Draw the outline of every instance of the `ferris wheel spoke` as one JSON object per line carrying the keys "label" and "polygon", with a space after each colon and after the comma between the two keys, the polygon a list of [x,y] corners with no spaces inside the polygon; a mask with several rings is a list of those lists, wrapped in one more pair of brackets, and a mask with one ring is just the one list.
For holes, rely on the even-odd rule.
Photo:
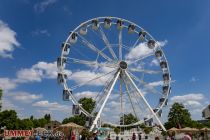
{"label": "ferris wheel spoke", "polygon": [[[120,87],[119,85],[120,90],[119,88],[120,94],[120,112],[121,110],[120,115],[121,116],[122,114],[122,118],[124,116],[123,103],[122,90],[122,80],[120,78]],[[123,123],[124,125],[124,121],[123,119]],[[121,75],[122,77],[122,74]]]}
{"label": "ferris wheel spoke", "polygon": [[139,41],[139,37],[132,46],[131,49],[133,49],[137,44]]}
{"label": "ferris wheel spoke", "polygon": [[[130,92],[129,90],[130,95],[136,102],[137,103],[140,110],[140,113],[144,113],[142,111],[146,108],[142,107],[145,105],[142,105],[138,99],[139,99],[139,95],[135,93],[137,92],[136,91],[132,86],[130,82],[128,82],[129,80],[126,76],[125,78],[125,82],[127,85],[129,89],[130,87]],[[133,93],[133,96],[131,96],[131,93]]]}
{"label": "ferris wheel spoke", "polygon": [[112,70],[114,71],[111,71],[107,73],[103,74],[99,76],[94,77],[94,78],[80,84],[78,84],[70,88],[71,90],[72,88],[72,91],[78,88],[89,84],[89,83],[99,79],[112,73],[117,70]]}
{"label": "ferris wheel spoke", "polygon": [[106,83],[101,92],[102,95],[99,97],[99,93],[100,94],[99,92],[95,100],[96,102],[96,106],[93,111],[92,114],[93,116],[93,112],[94,114],[99,107],[100,107],[101,103],[105,98],[107,94],[108,93],[106,93],[108,89],[109,89],[111,85],[114,80],[114,78],[110,78],[112,79],[107,82]]}
{"label": "ferris wheel spoke", "polygon": [[101,35],[101,37],[109,51],[114,59],[117,60],[117,59],[116,55],[111,46],[108,39],[107,38],[102,28],[101,27],[100,25],[99,30],[99,31]]}
{"label": "ferris wheel spoke", "polygon": [[135,60],[130,61],[129,59],[128,61],[129,63],[127,64],[131,65],[138,62],[139,61],[140,61],[149,57],[153,55],[153,53],[149,53],[151,54],[146,55]]}
{"label": "ferris wheel spoke", "polygon": [[122,30],[119,30],[118,38],[119,40],[119,60],[122,60]]}
{"label": "ferris wheel spoke", "polygon": [[161,126],[164,131],[166,131],[165,127],[163,125],[160,120],[157,116],[155,112],[154,112],[152,108],[147,101],[141,91],[140,91],[135,83],[127,72],[125,70],[125,73],[131,83],[139,94],[143,100],[146,105],[149,109],[153,116],[155,117],[159,124]]}
{"label": "ferris wheel spoke", "polygon": [[77,63],[86,65],[91,66],[91,65],[94,66],[104,67],[115,68],[117,67],[116,64],[106,63],[99,63],[96,61],[90,61],[84,60],[73,58],[68,57],[68,59],[72,60],[73,63]]}
{"label": "ferris wheel spoke", "polygon": [[129,71],[136,72],[138,72],[150,74],[158,74],[162,72],[163,71],[157,71],[151,70],[141,69],[133,68],[129,68]]}
{"label": "ferris wheel spoke", "polygon": [[108,91],[105,99],[98,113],[97,114],[95,119],[94,120],[92,125],[90,129],[92,132],[93,129],[97,124],[99,118],[106,103],[110,95],[117,80],[120,74],[120,70],[119,72],[118,70],[114,77],[114,80],[110,87]]}
{"label": "ferris wheel spoke", "polygon": [[146,91],[149,91],[155,94],[159,94],[162,95],[162,93],[157,90],[152,86],[142,80],[141,80],[133,74],[132,73],[128,71],[128,72],[134,80],[138,82],[142,85],[148,90]]}
{"label": "ferris wheel spoke", "polygon": [[127,94],[129,98],[133,111],[136,118],[139,119],[136,112],[134,105],[131,98],[130,92],[128,88],[128,86],[124,79],[123,80],[124,84],[127,92]]}
{"label": "ferris wheel spoke", "polygon": [[105,54],[92,44],[83,37],[82,36],[78,34],[78,36],[83,40],[81,40],[83,44],[89,48],[93,51],[97,53],[97,54],[101,56],[105,59],[110,62],[113,61],[112,59]]}

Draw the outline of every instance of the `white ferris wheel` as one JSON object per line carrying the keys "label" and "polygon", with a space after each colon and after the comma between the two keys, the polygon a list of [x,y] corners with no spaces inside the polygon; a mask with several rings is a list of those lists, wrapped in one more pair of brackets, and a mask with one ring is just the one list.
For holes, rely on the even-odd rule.
{"label": "white ferris wheel", "polygon": [[[115,126],[120,127],[136,126],[142,123],[147,123],[151,125],[153,121],[160,125],[164,131],[165,129],[160,120],[162,112],[162,108],[167,105],[171,79],[168,62],[161,47],[161,42],[156,41],[145,29],[130,21],[116,17],[99,17],[83,22],[72,31],[64,43],[62,43],[62,50],[61,55],[57,60],[58,73],[57,82],[64,86],[63,95],[64,100],[71,100],[73,103],[73,114],[77,115],[81,113],[88,117],[90,130],[100,127],[102,122]],[[78,100],[83,97],[92,97],[96,103],[94,110],[91,113],[84,109]],[[123,118],[124,114],[129,114],[129,113],[134,115],[139,121],[129,124],[124,124]]]}

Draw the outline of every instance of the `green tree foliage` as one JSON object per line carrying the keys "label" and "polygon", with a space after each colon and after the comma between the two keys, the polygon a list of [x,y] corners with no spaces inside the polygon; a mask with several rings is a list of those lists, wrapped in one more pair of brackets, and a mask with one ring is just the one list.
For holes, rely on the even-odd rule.
{"label": "green tree foliage", "polygon": [[120,133],[120,129],[116,127],[114,128],[114,132],[118,135]]}
{"label": "green tree foliage", "polygon": [[82,98],[78,101],[81,105],[82,103],[82,107],[88,112],[91,113],[93,110],[95,106],[95,102],[92,98],[88,98],[84,97],[86,98]]}
{"label": "green tree foliage", "polygon": [[[22,119],[22,120],[17,117],[17,113],[13,110],[5,110],[1,112],[0,113],[0,127],[6,127],[6,129],[11,130],[17,129],[16,130],[20,129],[29,130],[33,128],[40,127],[44,127],[45,125],[45,124],[49,123],[49,120],[44,119],[46,118],[34,119],[32,115],[30,118],[31,119]],[[50,114],[46,115],[49,116],[49,115]]]}
{"label": "green tree foliage", "polygon": [[44,118],[46,119],[48,123],[51,121],[51,117],[50,114],[45,114]]}
{"label": "green tree foliage", "polygon": [[2,104],[1,103],[3,91],[4,90],[0,89],[0,110],[1,112]]}
{"label": "green tree foliage", "polygon": [[190,126],[192,122],[191,116],[189,112],[184,106],[183,104],[178,103],[174,103],[172,106],[172,107],[169,112],[168,117],[168,121],[169,122],[165,123],[165,127],[168,129],[172,128],[173,127],[190,127]]}
{"label": "green tree foliage", "polygon": [[31,130],[32,129],[34,125],[32,121],[29,119],[24,119],[22,120],[18,119],[18,129],[27,130]]}
{"label": "green tree foliage", "polygon": [[0,91],[0,101],[2,98],[3,90],[1,88]]}
{"label": "green tree foliage", "polygon": [[134,123],[135,123],[139,120],[132,114],[131,113],[127,114],[124,114],[124,116],[120,118],[121,122],[124,121],[125,126],[126,125]]}
{"label": "green tree foliage", "polygon": [[78,116],[74,116],[69,118],[65,118],[62,122],[64,124],[71,122],[75,123],[79,125],[84,126],[85,124],[85,120],[87,120],[83,117],[85,116],[80,116],[82,115]]}
{"label": "green tree foliage", "polygon": [[143,129],[146,134],[148,134],[152,131],[152,127],[146,127]]}
{"label": "green tree foliage", "polygon": [[44,127],[47,123],[49,123],[45,118],[42,118],[38,119],[33,119],[32,121],[34,125],[34,128],[40,127]]}
{"label": "green tree foliage", "polygon": [[[86,98],[81,98],[78,102],[83,105],[81,106],[87,111],[90,113],[92,112],[95,106],[95,102],[92,98],[88,98],[84,97]],[[86,121],[86,117],[82,114],[78,115],[80,116],[74,116],[67,118],[66,118],[61,122],[64,124],[71,122],[75,123],[79,125],[84,126]]]}
{"label": "green tree foliage", "polygon": [[17,114],[14,110],[7,110],[0,112],[0,128],[6,126],[6,128],[10,130],[11,129],[16,129],[18,128],[18,124],[17,119],[18,119]]}

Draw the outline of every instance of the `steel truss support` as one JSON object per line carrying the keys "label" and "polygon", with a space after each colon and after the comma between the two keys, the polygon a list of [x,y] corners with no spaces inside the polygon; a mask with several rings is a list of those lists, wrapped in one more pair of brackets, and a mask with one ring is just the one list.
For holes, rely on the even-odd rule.
{"label": "steel truss support", "polygon": [[125,75],[127,76],[129,80],[137,91],[145,103],[149,109],[150,111],[158,122],[161,127],[165,132],[166,130],[159,118],[158,118],[156,114],[151,107],[147,101],[144,96],[138,88],[128,73],[125,71]]}
{"label": "steel truss support", "polygon": [[96,126],[97,128],[97,124],[103,109],[112,91],[116,82],[119,77],[120,71],[118,71],[115,76],[114,80],[111,86],[105,99],[101,107],[94,120],[92,126],[91,124],[90,131],[92,131]]}

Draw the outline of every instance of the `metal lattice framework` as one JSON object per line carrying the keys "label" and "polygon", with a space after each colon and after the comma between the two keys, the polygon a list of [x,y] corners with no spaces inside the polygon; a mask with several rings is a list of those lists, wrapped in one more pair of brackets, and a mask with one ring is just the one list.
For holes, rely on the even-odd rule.
{"label": "metal lattice framework", "polygon": [[[81,24],[71,32],[66,40],[62,45],[62,51],[61,55],[57,60],[58,72],[58,76],[57,80],[59,84],[62,84],[64,88],[63,92],[64,100],[72,100],[74,107],[74,114],[78,114],[82,113],[92,120],[89,125],[91,130],[100,126],[100,120],[104,120],[107,123],[114,126],[123,127],[134,126],[142,123],[149,122],[155,118],[156,122],[165,130],[159,118],[162,112],[162,108],[167,104],[170,91],[170,83],[171,79],[168,62],[161,47],[161,42],[156,41],[148,32],[133,22],[121,18],[113,17],[99,17],[87,21]],[[91,93],[96,93],[91,96],[96,101],[96,105],[93,111],[89,112],[83,108],[81,104],[78,103],[79,98],[86,97]],[[128,125],[124,125],[123,116],[127,113],[132,113],[139,121]],[[104,115],[108,112],[116,117]],[[115,118],[119,115],[119,119]],[[87,89],[89,94],[86,93]]]}

